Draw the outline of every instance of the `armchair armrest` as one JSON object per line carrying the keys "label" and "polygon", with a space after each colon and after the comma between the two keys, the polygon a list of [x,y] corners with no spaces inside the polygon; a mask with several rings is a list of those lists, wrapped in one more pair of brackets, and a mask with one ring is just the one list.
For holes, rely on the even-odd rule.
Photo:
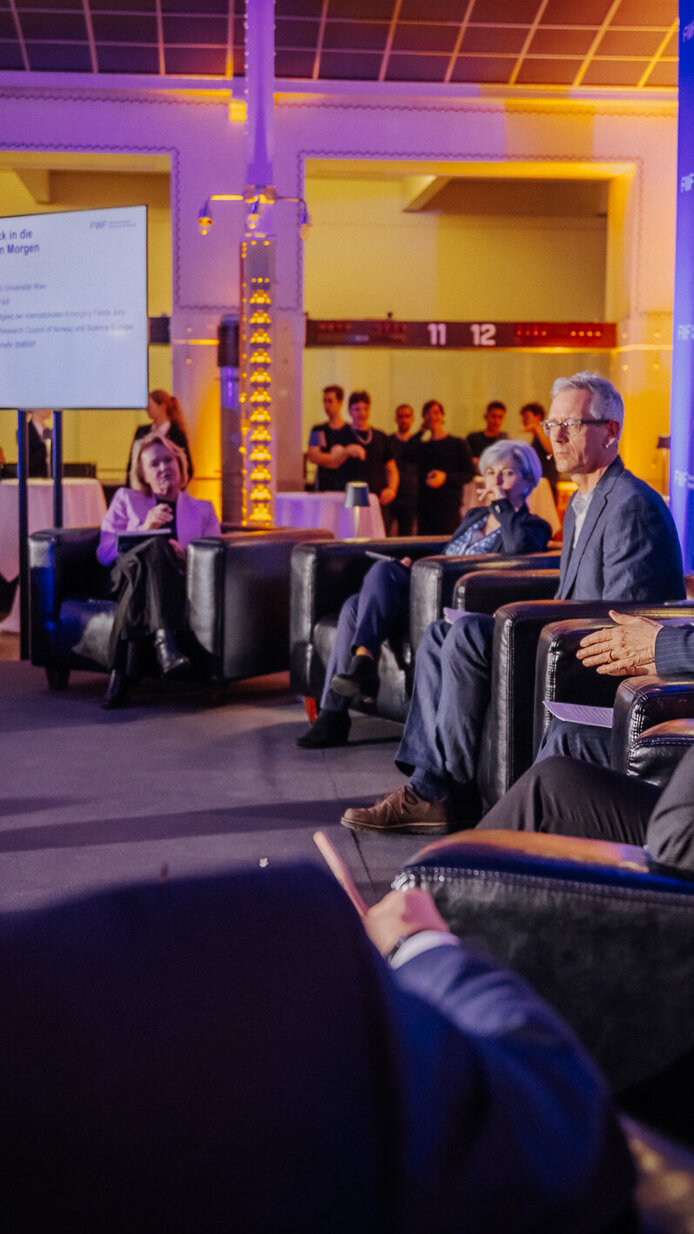
{"label": "armchair armrest", "polygon": [[478,777],[480,790],[485,801],[493,805],[530,765],[534,754],[532,725],[530,721],[534,704],[536,651],[542,628],[550,622],[571,616],[590,617],[600,608],[607,614],[609,603],[550,600],[535,600],[504,605],[496,611],[490,704],[486,724],[489,740],[484,742]]}
{"label": "armchair armrest", "polygon": [[[447,542],[447,537],[397,537],[397,538],[351,541],[318,541],[297,545],[292,556],[291,571],[290,628],[290,657],[291,689],[300,694],[312,694],[315,690],[313,663],[313,633],[317,620],[338,613],[345,600],[360,589],[364,576],[374,561],[365,555],[367,551],[385,553],[396,558],[407,556],[414,558],[436,554]],[[322,680],[323,669],[321,665],[317,671]]]}
{"label": "armchair armrest", "polygon": [[[689,743],[684,739],[690,728],[683,722],[694,717],[694,676],[675,678],[662,678],[654,676],[640,676],[622,681],[616,694],[612,736],[612,764],[615,769],[634,775],[640,775],[654,783],[665,784],[674,762],[678,761]],[[665,732],[649,735],[656,726]],[[665,721],[676,724],[672,729]]]}
{"label": "armchair armrest", "polygon": [[[550,623],[543,628],[539,641],[536,664],[534,722],[534,748],[536,752],[549,721],[549,714],[543,704],[544,700],[582,703],[601,706],[613,706],[618,688],[624,678],[601,675],[582,665],[575,655],[582,638],[592,631],[612,625],[606,613],[615,606],[597,601],[590,616]],[[683,601],[680,605],[647,605],[642,603],[620,604],[618,611],[660,620],[671,619],[681,608],[688,616],[692,609]],[[633,732],[632,737],[638,735],[639,729]]]}
{"label": "armchair armrest", "polygon": [[634,775],[656,786],[665,787],[669,781],[677,765],[686,752],[694,745],[694,719],[682,718],[666,721],[649,727],[630,743],[626,765],[627,774]]}
{"label": "armchair armrest", "polygon": [[[533,571],[542,577],[547,576],[546,592],[542,583],[538,584],[540,594],[554,595],[557,586],[559,555],[555,553],[528,554],[511,556],[496,553],[460,557],[438,556],[429,557],[413,565],[410,601],[410,633],[412,645],[415,650],[427,626],[441,617],[445,606],[463,608],[467,611],[492,612],[489,608],[473,608],[466,604],[456,602],[459,588],[464,592],[466,580],[478,573],[495,577],[501,574]],[[516,594],[504,597],[503,603],[510,598],[520,598]]]}
{"label": "armchair armrest", "polygon": [[187,553],[187,586],[188,624],[209,673],[223,680],[231,680],[287,670],[289,662],[288,638],[291,556],[298,543],[317,538],[321,543],[326,533],[319,529],[281,529],[263,534],[240,532],[192,541]]}
{"label": "armchair armrest", "polygon": [[93,596],[101,594],[101,568],[96,558],[96,551],[100,536],[100,527],[91,528],[47,529],[33,533],[29,538],[29,552],[31,599],[31,645],[32,663],[42,665],[49,662],[62,602],[70,596]]}

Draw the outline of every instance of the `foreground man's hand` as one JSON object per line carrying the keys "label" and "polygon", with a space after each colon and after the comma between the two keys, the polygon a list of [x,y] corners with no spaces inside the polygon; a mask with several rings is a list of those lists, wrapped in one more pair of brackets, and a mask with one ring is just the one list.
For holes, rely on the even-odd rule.
{"label": "foreground man's hand", "polygon": [[433,930],[450,932],[448,926],[440,915],[431,896],[420,888],[404,891],[391,891],[379,902],[369,909],[362,919],[368,935],[382,955],[387,956],[399,939],[427,930]]}
{"label": "foreground man's hand", "polygon": [[585,636],[581,641],[577,656],[585,666],[595,668],[600,674],[626,676],[655,674],[655,641],[663,624],[648,618],[620,614],[611,610],[609,615],[616,625],[593,632]]}

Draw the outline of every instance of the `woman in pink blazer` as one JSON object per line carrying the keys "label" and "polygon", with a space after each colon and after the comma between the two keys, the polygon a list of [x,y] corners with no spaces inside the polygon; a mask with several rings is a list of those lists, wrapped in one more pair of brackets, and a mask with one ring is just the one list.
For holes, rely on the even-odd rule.
{"label": "woman in pink blazer", "polygon": [[[193,498],[184,491],[188,480],[188,464],[184,452],[170,441],[152,433],[136,443],[133,476],[139,488],[118,488],[103,520],[97,558],[108,570],[108,591],[119,601],[110,642],[111,675],[102,706],[108,709],[125,706],[129,697],[128,650],[132,642],[151,637],[162,676],[184,671],[190,663],[176,641],[185,628],[185,561],[187,545],[194,539],[220,533],[219,521],[210,502]],[[119,537],[132,533],[136,542],[119,552]]]}

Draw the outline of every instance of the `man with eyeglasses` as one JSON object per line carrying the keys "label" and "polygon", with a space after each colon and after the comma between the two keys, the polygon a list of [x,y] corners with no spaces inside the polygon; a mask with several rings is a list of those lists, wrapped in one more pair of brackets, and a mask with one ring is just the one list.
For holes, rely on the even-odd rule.
{"label": "man with eyeglasses", "polygon": [[[549,418],[544,424],[559,471],[569,472],[577,487],[565,515],[558,599],[661,602],[684,598],[681,553],[674,522],[660,495],[624,468],[618,452],[624,409],[623,400],[613,385],[598,374],[584,372],[554,382]],[[417,648],[413,694],[395,764],[411,776],[411,780],[366,809],[348,809],[340,821],[352,830],[437,834],[468,825],[481,816],[477,772],[484,722],[490,699],[494,618],[483,614],[465,614],[452,625],[444,619],[430,625]]]}

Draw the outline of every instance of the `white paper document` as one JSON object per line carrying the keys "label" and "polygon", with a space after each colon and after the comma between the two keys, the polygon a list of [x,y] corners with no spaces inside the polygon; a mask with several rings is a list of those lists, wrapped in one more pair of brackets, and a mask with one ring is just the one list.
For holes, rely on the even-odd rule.
{"label": "white paper document", "polygon": [[557,702],[557,701],[544,700],[544,707],[556,718],[570,723],[583,724],[611,729],[613,718],[613,708],[589,705]]}
{"label": "white paper document", "polygon": [[445,619],[452,623],[457,621],[466,615],[464,610],[460,610],[449,607],[444,607],[443,613]]}

